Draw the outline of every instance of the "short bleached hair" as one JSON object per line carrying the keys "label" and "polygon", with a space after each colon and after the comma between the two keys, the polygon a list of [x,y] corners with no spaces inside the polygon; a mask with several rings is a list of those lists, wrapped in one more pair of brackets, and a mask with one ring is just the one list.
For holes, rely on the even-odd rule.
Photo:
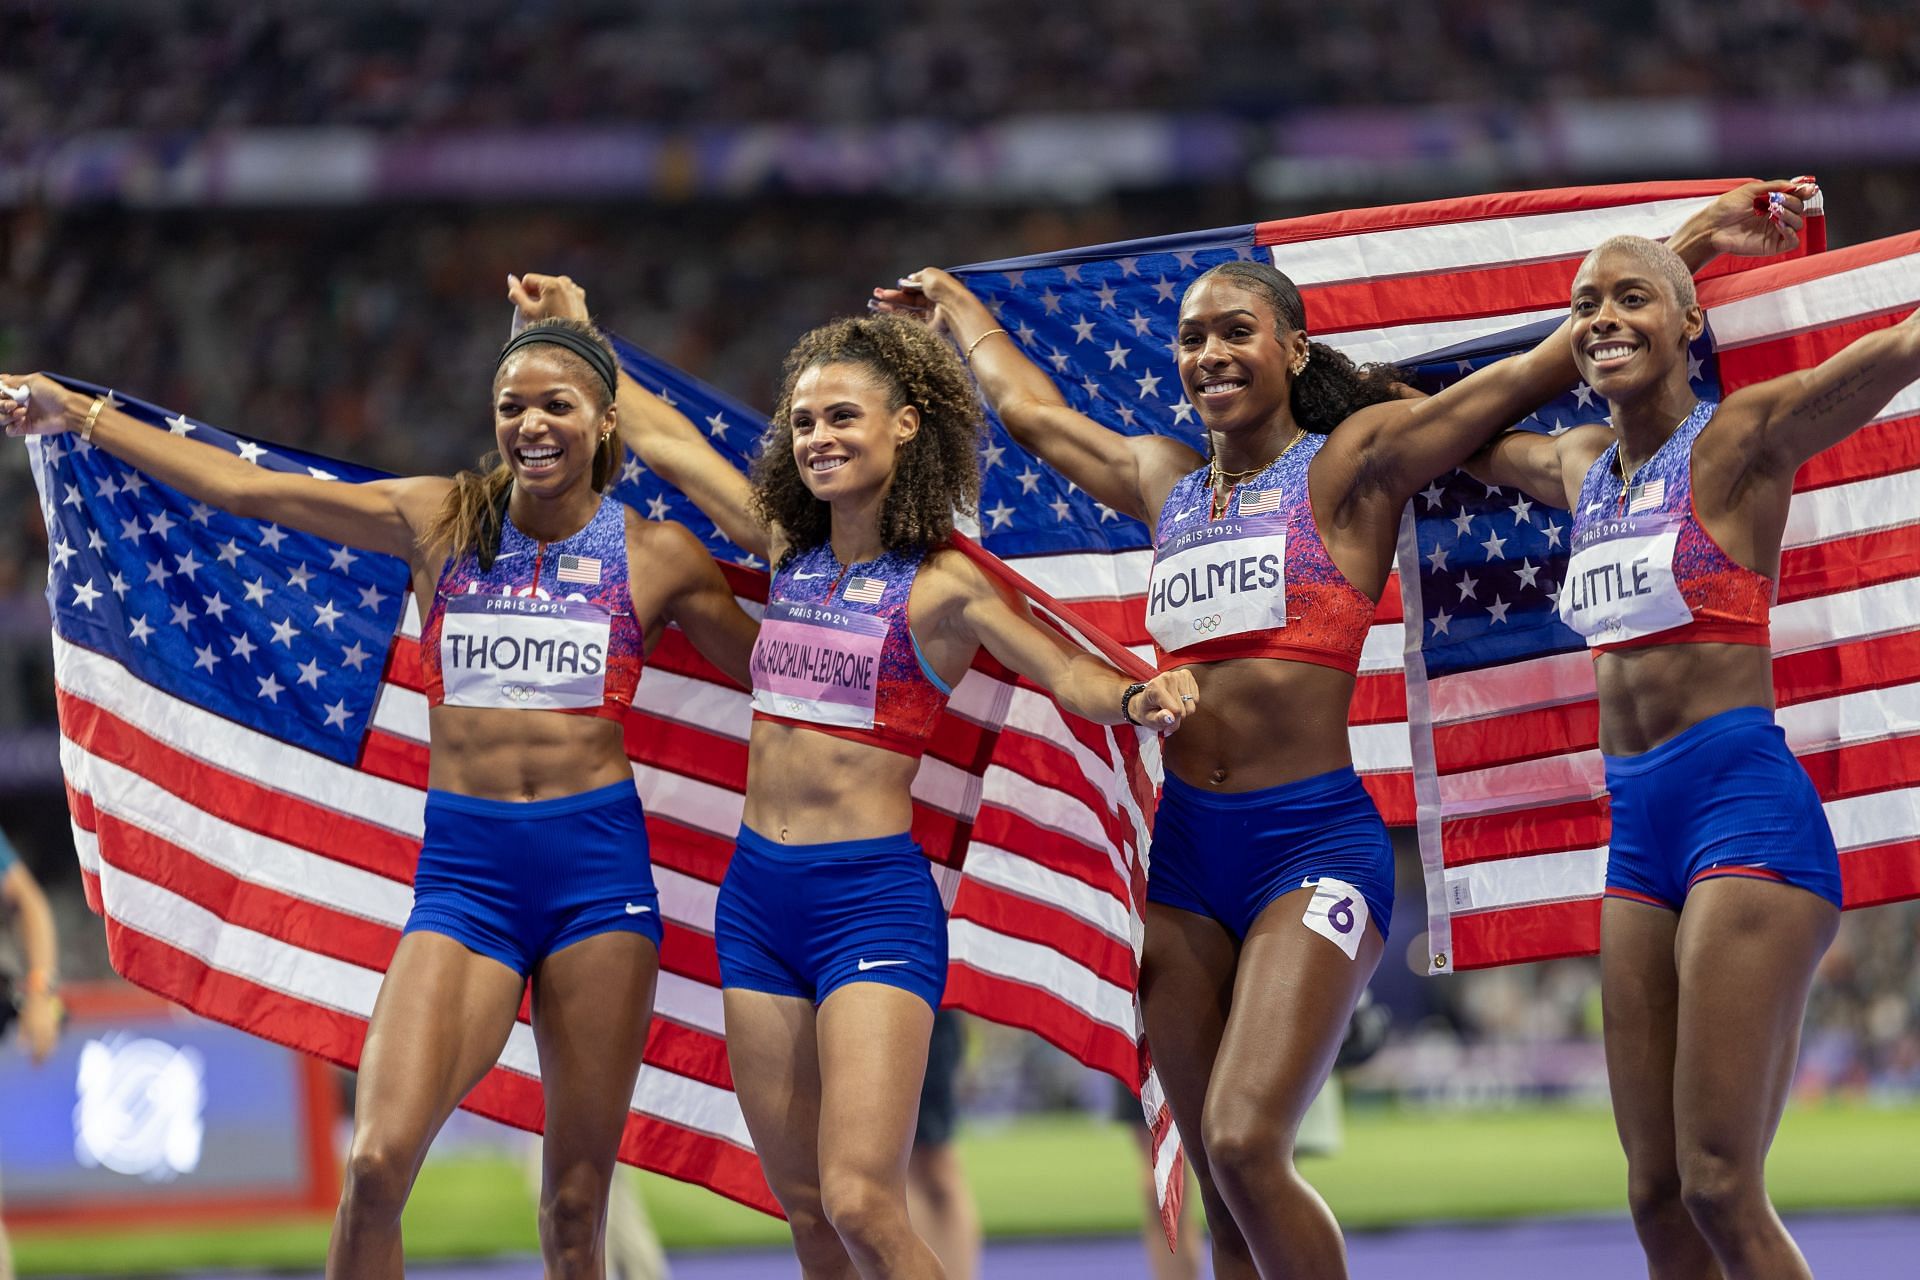
{"label": "short bleached hair", "polygon": [[1604,241],[1592,250],[1582,263],[1576,278],[1589,272],[1602,257],[1616,253],[1629,257],[1655,277],[1667,282],[1682,311],[1699,304],[1691,273],[1684,262],[1664,244],[1644,237],[1633,235],[1617,235]]}

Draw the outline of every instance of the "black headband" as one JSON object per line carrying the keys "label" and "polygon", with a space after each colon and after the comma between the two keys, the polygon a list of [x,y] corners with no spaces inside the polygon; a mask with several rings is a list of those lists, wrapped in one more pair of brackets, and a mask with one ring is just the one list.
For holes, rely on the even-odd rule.
{"label": "black headband", "polygon": [[508,358],[524,348],[537,344],[549,344],[561,346],[582,357],[605,382],[610,398],[617,398],[617,366],[606,350],[593,340],[567,328],[544,325],[522,329],[505,344],[496,363],[496,375]]}

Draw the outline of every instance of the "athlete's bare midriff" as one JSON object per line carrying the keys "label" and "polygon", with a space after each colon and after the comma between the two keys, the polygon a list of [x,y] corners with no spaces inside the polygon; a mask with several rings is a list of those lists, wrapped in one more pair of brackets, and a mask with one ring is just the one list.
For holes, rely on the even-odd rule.
{"label": "athlete's bare midriff", "polygon": [[433,788],[486,799],[519,802],[551,799],[585,792],[633,778],[631,763],[625,753],[622,724],[618,720],[552,711],[439,706],[429,712],[432,743],[428,785]]}
{"label": "athlete's bare midriff", "polygon": [[751,730],[747,796],[743,817],[747,826],[767,839],[795,845],[876,838],[900,834],[909,829],[912,814],[911,789],[921,761],[906,754],[795,725],[756,719]]}
{"label": "athlete's bare midriff", "polygon": [[1600,712],[1599,745],[1607,755],[1628,756],[1647,751],[1720,712],[1746,706],[1773,707],[1772,652],[1764,646],[1717,643],[1689,643],[1660,645],[1602,653],[1595,662]]}
{"label": "athlete's bare midriff", "polygon": [[1192,786],[1220,792],[1243,792],[1281,785],[1351,764],[1348,717],[1356,677],[1335,668],[1295,661],[1259,658],[1230,660],[1189,666],[1199,687],[1198,710],[1162,745],[1167,771]]}

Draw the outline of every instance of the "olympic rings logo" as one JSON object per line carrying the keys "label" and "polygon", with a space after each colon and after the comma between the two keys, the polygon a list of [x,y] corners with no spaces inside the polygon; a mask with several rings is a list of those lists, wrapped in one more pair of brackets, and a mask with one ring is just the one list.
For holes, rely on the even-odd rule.
{"label": "olympic rings logo", "polygon": [[1192,622],[1192,628],[1197,633],[1205,634],[1218,630],[1222,623],[1222,614],[1217,614],[1196,618]]}

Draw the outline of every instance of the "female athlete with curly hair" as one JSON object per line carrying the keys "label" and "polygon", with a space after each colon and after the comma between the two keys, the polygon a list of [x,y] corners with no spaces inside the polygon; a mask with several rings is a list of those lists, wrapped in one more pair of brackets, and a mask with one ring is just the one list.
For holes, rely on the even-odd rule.
{"label": "female athlete with curly hair", "polygon": [[[734,1084],[768,1179],[787,1216],[806,1277],[937,1278],[941,1266],[909,1224],[904,1177],[931,1029],[947,975],[946,917],[928,864],[909,834],[912,780],[950,690],[982,648],[1088,720],[1175,729],[1197,701],[1192,677],[1176,671],[1138,685],[1037,622],[1020,600],[947,542],[955,512],[977,502],[981,410],[960,360],[921,325],[896,317],[857,317],[813,329],[793,349],[752,482],[718,454],[688,420],[626,377],[620,385],[621,433],[643,462],[695,501],[731,538],[775,566],[753,663],[754,711],[743,822],[714,920]],[[528,276],[511,290],[523,313],[585,316],[585,295],[568,279]]]}
{"label": "female athlete with curly hair", "polygon": [[[983,391],[1015,439],[1105,505],[1147,523],[1156,545],[1146,618],[1165,670],[1192,670],[1207,701],[1191,726],[1169,744],[1151,855],[1141,999],[1152,1051],[1204,1198],[1218,1277],[1344,1277],[1344,1242],[1330,1210],[1293,1165],[1294,1133],[1331,1068],[1354,1006],[1382,955],[1393,898],[1393,857],[1384,823],[1349,762],[1348,712],[1359,658],[1394,556],[1402,509],[1417,490],[1577,379],[1564,334],[1427,398],[1399,384],[1391,368],[1358,369],[1341,353],[1309,339],[1303,298],[1290,280],[1266,263],[1229,262],[1198,277],[1183,296],[1176,327],[1177,373],[1208,434],[1205,456],[1170,436],[1121,434],[1076,411],[955,276],[929,268],[875,293],[877,306],[925,312],[969,351]],[[1697,268],[1719,250],[1777,253],[1793,236],[1752,215],[1755,192],[1792,184],[1749,184],[1711,204],[1673,239]],[[1269,554],[1283,567],[1270,582],[1235,580],[1222,567]],[[1194,582],[1228,582],[1200,605]],[[1799,200],[1789,196],[1786,214],[1797,227]]]}

